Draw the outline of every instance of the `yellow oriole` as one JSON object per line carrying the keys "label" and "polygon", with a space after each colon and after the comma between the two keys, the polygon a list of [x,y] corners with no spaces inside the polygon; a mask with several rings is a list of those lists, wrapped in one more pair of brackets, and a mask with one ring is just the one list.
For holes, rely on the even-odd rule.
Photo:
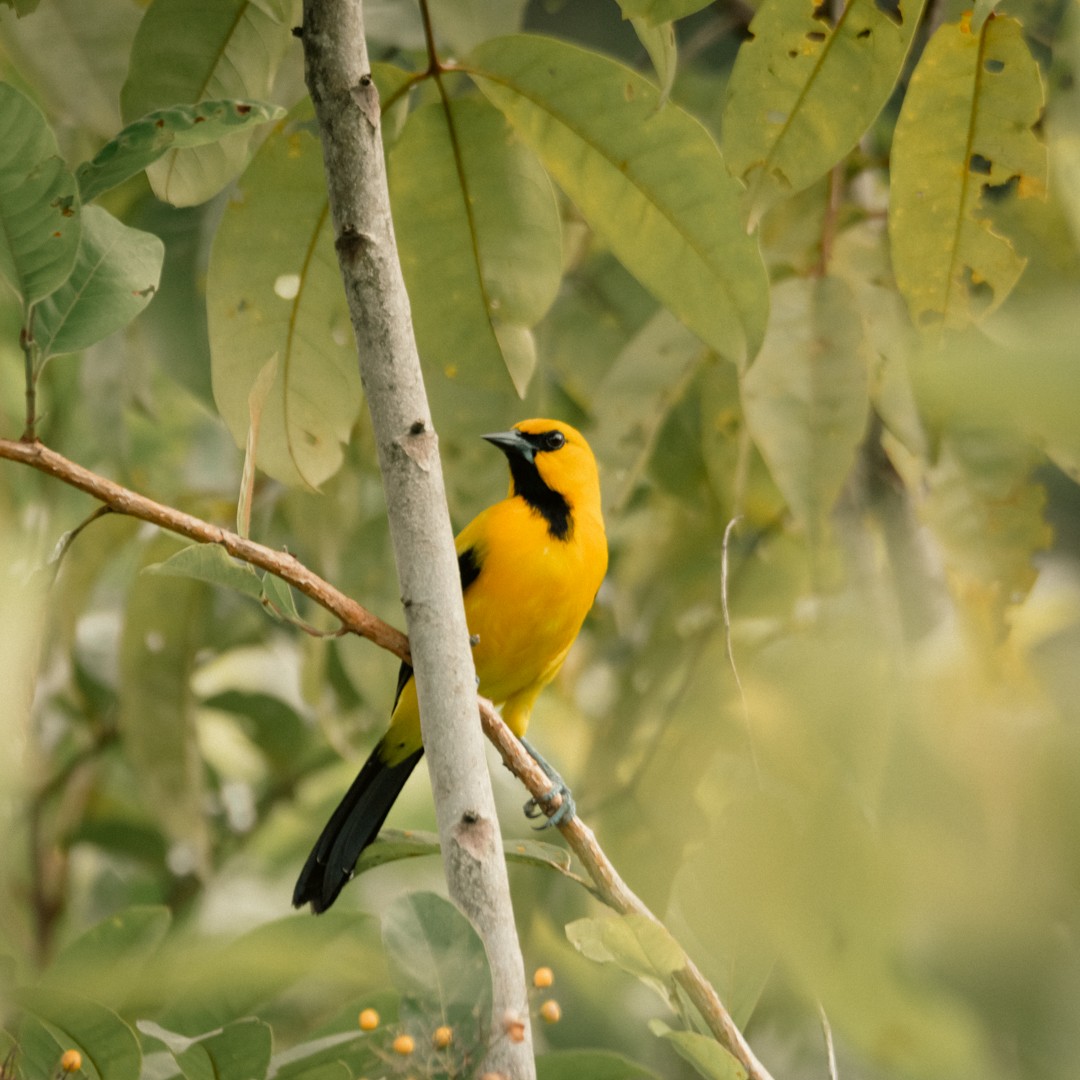
{"label": "yellow oriole", "polygon": [[[501,706],[503,719],[522,741],[536,697],[557,674],[593,602],[608,563],[596,460],[581,433],[565,423],[544,419],[526,420],[507,432],[483,436],[507,456],[511,477],[508,497],[480,513],[455,539],[479,692]],[[293,903],[298,907],[309,902],[316,913],[327,910],[351,876],[360,853],[374,840],[389,811],[423,752],[416,689],[410,666],[402,664],[391,724],[328,822],[308,858],[294,890]],[[560,788],[564,801],[558,816],[574,810],[564,783],[527,743],[523,744]],[[530,799],[526,812],[533,816],[540,811]]]}

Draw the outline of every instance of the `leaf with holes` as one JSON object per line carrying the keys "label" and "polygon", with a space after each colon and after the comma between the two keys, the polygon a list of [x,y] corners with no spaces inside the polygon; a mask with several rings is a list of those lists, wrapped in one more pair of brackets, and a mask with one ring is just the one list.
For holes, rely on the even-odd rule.
{"label": "leaf with holes", "polygon": [[262,102],[223,100],[202,102],[196,105],[183,105],[155,111],[128,125],[98,152],[92,160],[79,166],[76,174],[82,200],[88,202],[151,165],[169,150],[205,145],[242,129],[280,119],[286,112],[278,106]]}
{"label": "leaf with holes", "polygon": [[60,156],[56,139],[39,109],[28,98],[7,83],[0,83],[0,276],[7,280],[28,306],[44,298],[61,285],[72,270],[79,244],[81,220],[76,181]]}
{"label": "leaf with holes", "polygon": [[1026,264],[1008,239],[993,227],[992,198],[1046,198],[1047,150],[1032,129],[1041,116],[1044,97],[1039,70],[1025,43],[1021,25],[1012,18],[993,17],[975,34],[967,19],[940,27],[929,43],[912,78],[896,128],[891,159],[889,230],[895,278],[917,325],[925,329],[962,326],[978,320],[999,306],[1015,286]]}
{"label": "leaf with holes", "polygon": [[250,423],[250,393],[269,359],[277,355],[276,371],[262,409],[256,463],[266,473],[286,483],[318,486],[337,470],[362,401],[355,346],[333,244],[320,145],[311,130],[312,107],[307,100],[270,135],[242,177],[237,195],[227,206],[212,249],[208,277],[207,300],[214,398],[238,446],[245,447]]}
{"label": "leaf with holes", "polygon": [[79,251],[73,268],[65,283],[39,304],[35,333],[43,358],[80,351],[130,323],[150,302],[158,288],[165,248],[159,238],[149,233],[126,226],[99,206],[83,207],[83,226]]}
{"label": "leaf with holes", "polygon": [[410,293],[419,349],[447,378],[464,387],[508,388],[507,371],[520,394],[524,394],[536,360],[529,330],[544,315],[556,297],[562,270],[561,225],[553,188],[536,156],[521,142],[499,112],[482,99],[430,104],[412,113],[390,156],[390,188],[403,273]]}
{"label": "leaf with holes", "polygon": [[724,155],[733,173],[747,181],[749,218],[753,225],[778,200],[805,189],[846,156],[885,105],[902,71],[925,0],[849,0],[835,21],[829,16],[830,0],[793,6],[789,0],[766,0],[750,24],[750,38],[741,45],[728,87],[722,125]]}
{"label": "leaf with holes", "polygon": [[713,139],[698,121],[672,103],[660,108],[660,90],[633,71],[602,56],[552,39],[530,36],[498,39],[485,43],[473,55],[467,69],[487,97],[502,110],[523,140],[535,150],[555,180],[575,203],[587,221],[628,270],[707,344],[738,363],[757,352],[768,309],[767,276],[755,241],[745,233],[739,213],[740,185],[732,179]]}
{"label": "leaf with holes", "polygon": [[[128,77],[120,96],[124,122],[132,122],[155,110],[212,99],[268,100],[279,66],[292,39],[289,30],[296,20],[294,0],[156,0],[144,15],[133,45]],[[170,150],[147,170],[156,196],[177,206],[194,205],[212,197],[240,173],[248,159],[251,129],[242,129],[208,145]]]}

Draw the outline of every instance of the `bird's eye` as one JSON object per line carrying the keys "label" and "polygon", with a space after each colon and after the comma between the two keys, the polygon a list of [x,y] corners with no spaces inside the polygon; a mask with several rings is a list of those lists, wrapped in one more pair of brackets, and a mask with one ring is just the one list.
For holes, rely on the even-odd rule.
{"label": "bird's eye", "polygon": [[544,449],[551,451],[557,450],[565,444],[565,437],[560,431],[550,431],[544,437]]}

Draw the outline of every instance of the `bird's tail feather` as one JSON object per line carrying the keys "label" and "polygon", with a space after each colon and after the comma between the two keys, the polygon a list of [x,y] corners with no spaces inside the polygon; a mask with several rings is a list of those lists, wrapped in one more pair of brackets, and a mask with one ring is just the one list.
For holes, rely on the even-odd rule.
{"label": "bird's tail feather", "polygon": [[329,908],[350,878],[359,855],[376,837],[385,818],[423,753],[422,748],[397,764],[389,765],[380,759],[380,747],[376,746],[329,820],[312,850],[298,879],[293,896],[293,906],[300,907],[309,902],[316,915]]}

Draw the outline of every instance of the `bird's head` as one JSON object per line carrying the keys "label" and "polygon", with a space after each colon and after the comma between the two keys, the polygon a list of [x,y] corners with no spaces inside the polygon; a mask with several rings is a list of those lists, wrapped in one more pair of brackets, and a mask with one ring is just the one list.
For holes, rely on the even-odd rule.
{"label": "bird's head", "polygon": [[487,440],[500,448],[507,457],[511,473],[511,495],[521,495],[535,505],[538,498],[546,498],[545,489],[565,501],[571,511],[579,508],[599,511],[600,502],[599,480],[596,460],[585,438],[571,425],[553,419],[531,419],[520,422],[508,431],[484,436]]}

